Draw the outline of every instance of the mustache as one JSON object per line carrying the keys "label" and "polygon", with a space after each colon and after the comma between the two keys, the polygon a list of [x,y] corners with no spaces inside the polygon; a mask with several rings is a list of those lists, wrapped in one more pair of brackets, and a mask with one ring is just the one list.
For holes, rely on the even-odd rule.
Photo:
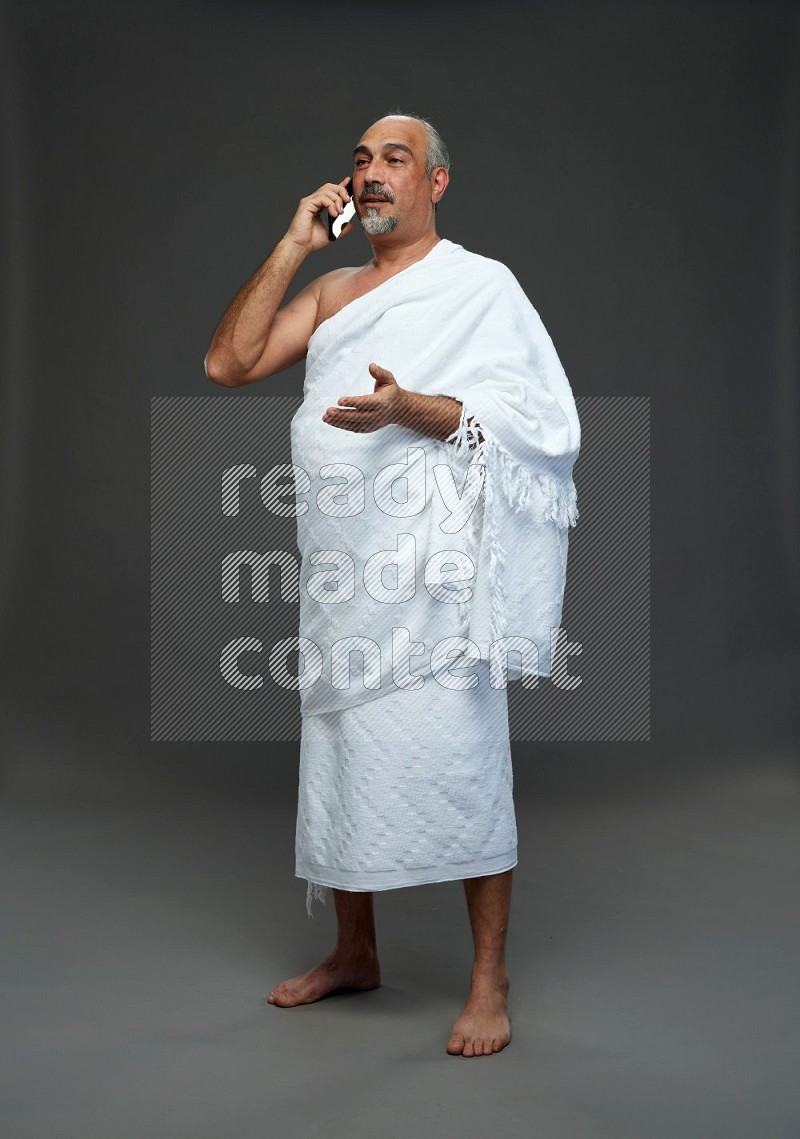
{"label": "mustache", "polygon": [[390,190],[382,187],[378,184],[366,184],[359,195],[359,201],[363,202],[364,198],[369,197],[379,197],[391,203],[394,203],[394,196]]}

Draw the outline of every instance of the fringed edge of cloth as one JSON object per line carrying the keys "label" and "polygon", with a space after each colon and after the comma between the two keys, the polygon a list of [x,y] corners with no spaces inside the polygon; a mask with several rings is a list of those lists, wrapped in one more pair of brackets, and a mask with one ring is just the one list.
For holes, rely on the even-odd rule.
{"label": "fringed edge of cloth", "polygon": [[[492,508],[497,490],[517,512],[530,508],[534,477],[538,480],[544,499],[543,521],[553,521],[561,530],[575,525],[579,517],[576,488],[572,477],[564,478],[542,473],[534,473],[514,460],[471,414],[463,400],[459,400],[461,408],[458,426],[445,440],[459,456],[472,456],[471,461],[483,467],[484,507],[484,521],[488,551],[491,606],[491,637],[496,639],[503,635],[507,622],[507,602],[503,581],[506,553],[499,539],[499,513]],[[471,541],[477,536],[478,512],[474,510],[467,525],[467,538]],[[468,620],[469,602],[459,603],[459,616]]]}
{"label": "fringed edge of cloth", "polygon": [[314,918],[311,907],[313,898],[319,900],[325,905],[328,887],[307,880],[306,908],[309,917]]}

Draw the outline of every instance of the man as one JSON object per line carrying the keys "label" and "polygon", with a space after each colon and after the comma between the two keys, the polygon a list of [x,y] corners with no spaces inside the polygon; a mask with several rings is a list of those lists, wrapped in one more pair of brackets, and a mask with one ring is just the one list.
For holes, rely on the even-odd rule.
{"label": "man", "polygon": [[[373,989],[380,984],[373,906],[374,889],[463,879],[475,947],[469,997],[446,1045],[450,1054],[489,1055],[511,1041],[505,947],[517,851],[505,685],[496,679],[549,677],[559,666],[550,633],[560,622],[569,527],[578,518],[571,472],[581,435],[572,393],[552,344],[537,315],[508,269],[436,235],[436,211],[450,180],[448,151],[430,122],[395,113],[372,124],[354,151],[353,202],[374,254],[366,264],[322,274],[282,307],[286,290],[305,257],[329,246],[328,224],[350,201],[345,180],[325,184],[301,201],[286,235],[226,310],[204,361],[208,378],[230,388],[255,382],[307,358],[304,401],[292,424],[294,474],[317,470],[314,481],[298,482],[298,541],[302,557],[300,626],[306,666],[320,646],[318,682],[303,689],[296,874],[308,880],[307,904],[333,887],[338,926],[337,946],[315,969],[277,985],[267,1000],[282,1007],[313,1002],[335,989]],[[354,685],[350,671],[350,652],[362,654],[362,676]]]}

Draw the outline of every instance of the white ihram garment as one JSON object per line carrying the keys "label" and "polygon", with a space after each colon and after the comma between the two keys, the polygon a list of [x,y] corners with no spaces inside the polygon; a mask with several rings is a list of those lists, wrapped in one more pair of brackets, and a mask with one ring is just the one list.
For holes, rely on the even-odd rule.
{"label": "white ihram garment", "polygon": [[[374,890],[496,873],[517,863],[506,689],[489,685],[507,678],[548,677],[560,666],[553,649],[560,622],[566,572],[567,530],[578,519],[572,468],[579,451],[580,427],[570,386],[543,323],[508,268],[442,239],[427,256],[322,322],[309,341],[303,403],[292,422],[300,570],[300,632],[305,670],[301,682],[302,733],[295,874],[308,880],[307,905],[331,886],[352,890]],[[450,394],[462,403],[460,428],[445,443],[395,425],[361,435],[324,424],[322,415],[343,396],[372,392],[371,361],[391,370],[400,386],[427,394]],[[467,518],[444,499],[448,481],[467,506],[479,495]],[[480,678],[476,687],[460,691],[440,684],[471,673]],[[491,645],[510,636],[523,651],[492,657]],[[446,652],[464,651],[461,673],[447,672]],[[436,565],[430,588],[425,572]]]}
{"label": "white ihram garment", "polygon": [[470,690],[448,690],[427,676],[424,688],[414,692],[396,689],[375,700],[309,717],[303,721],[296,838],[296,875],[307,880],[307,908],[310,915],[312,896],[325,900],[326,886],[352,891],[373,891],[480,876],[509,870],[518,862],[506,690],[490,688],[486,662],[477,667],[481,681]]}

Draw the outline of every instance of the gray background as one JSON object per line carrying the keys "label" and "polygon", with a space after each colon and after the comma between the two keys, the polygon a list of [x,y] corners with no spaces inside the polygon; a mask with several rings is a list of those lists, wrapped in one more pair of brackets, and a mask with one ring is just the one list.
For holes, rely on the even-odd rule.
{"label": "gray background", "polygon": [[[13,1043],[3,1121],[14,1136],[212,1136],[520,1133],[554,1136],[797,1136],[800,1120],[791,1088],[797,1044],[796,920],[798,579],[798,257],[800,29],[796,4],[547,4],[527,6],[116,4],[6,4],[2,17],[4,239],[0,579],[6,960],[4,1024]],[[288,1011],[263,1004],[275,982],[309,968],[332,947],[333,906],[308,923],[293,860],[297,745],[149,742],[149,411],[151,395],[218,394],[201,367],[212,332],[227,303],[281,237],[302,194],[348,173],[351,148],[369,122],[395,106],[431,116],[452,149],[452,181],[439,212],[439,234],[509,264],[544,319],[577,395],[650,395],[652,415],[652,740],[647,743],[514,744],[520,843],[509,939],[513,1042],[496,1057],[447,1057],[444,1043],[466,996],[472,943],[458,882],[390,892],[375,898],[384,986]],[[295,286],[338,264],[367,260],[368,244],[357,234],[305,264]],[[227,398],[300,391],[302,368]]]}

